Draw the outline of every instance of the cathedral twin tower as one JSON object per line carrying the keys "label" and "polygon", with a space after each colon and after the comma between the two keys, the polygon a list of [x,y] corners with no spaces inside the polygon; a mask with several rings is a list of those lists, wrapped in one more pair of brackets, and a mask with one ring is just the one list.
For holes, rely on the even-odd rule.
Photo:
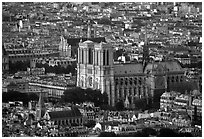
{"label": "cathedral twin tower", "polygon": [[113,56],[113,48],[110,44],[103,42],[99,43],[95,43],[89,40],[87,40],[87,41],[79,43],[78,53],[77,74],[77,86],[82,87],[80,88],[85,88],[100,89],[102,93],[106,92],[108,96],[108,103],[114,107],[115,103],[114,95],[115,97],[114,78]]}

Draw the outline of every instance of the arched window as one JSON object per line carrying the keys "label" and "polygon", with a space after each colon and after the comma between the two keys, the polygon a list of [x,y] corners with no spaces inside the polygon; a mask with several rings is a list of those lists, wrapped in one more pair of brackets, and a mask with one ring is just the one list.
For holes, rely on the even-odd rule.
{"label": "arched window", "polygon": [[176,76],[176,82],[179,82],[179,78],[180,77]]}
{"label": "arched window", "polygon": [[89,48],[88,51],[88,64],[93,64],[93,53],[92,48]]}
{"label": "arched window", "polygon": [[105,52],[107,51],[103,50],[103,64],[104,66],[106,62],[105,59]]}
{"label": "arched window", "polygon": [[132,85],[133,83],[133,78],[130,78],[129,80],[129,84]]}
{"label": "arched window", "polygon": [[115,85],[118,85],[118,78],[116,78],[115,81]]}
{"label": "arched window", "polygon": [[134,84],[137,85],[137,78],[134,78]]}
{"label": "arched window", "polygon": [[128,78],[125,78],[125,85],[128,85]]}
{"label": "arched window", "polygon": [[120,84],[123,85],[123,78],[120,79]]}
{"label": "arched window", "polygon": [[81,87],[85,86],[84,85],[84,78],[82,76],[81,81]]}
{"label": "arched window", "polygon": [[171,77],[171,82],[174,83],[174,76]]}
{"label": "arched window", "polygon": [[98,89],[99,89],[99,84],[97,79],[96,78],[95,84],[95,88]]}
{"label": "arched window", "polygon": [[180,82],[183,82],[183,76],[180,77]]}
{"label": "arched window", "polygon": [[107,62],[106,65],[109,65],[109,50],[105,51],[107,52],[107,60],[106,58]]}
{"label": "arched window", "polygon": [[81,63],[84,64],[85,63],[84,60],[85,60],[84,57],[84,52],[82,48],[81,51]]}
{"label": "arched window", "polygon": [[96,51],[96,65],[99,65],[99,51]]}
{"label": "arched window", "polygon": [[167,82],[169,82],[170,81],[170,77],[167,77]]}
{"label": "arched window", "polygon": [[139,77],[139,85],[143,84],[142,83],[142,79],[143,78]]}

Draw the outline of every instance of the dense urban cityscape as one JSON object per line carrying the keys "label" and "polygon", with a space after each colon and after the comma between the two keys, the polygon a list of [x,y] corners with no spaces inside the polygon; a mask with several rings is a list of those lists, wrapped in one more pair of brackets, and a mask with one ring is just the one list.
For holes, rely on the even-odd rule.
{"label": "dense urban cityscape", "polygon": [[202,2],[75,2],[2,2],[2,137],[9,137],[202,137]]}

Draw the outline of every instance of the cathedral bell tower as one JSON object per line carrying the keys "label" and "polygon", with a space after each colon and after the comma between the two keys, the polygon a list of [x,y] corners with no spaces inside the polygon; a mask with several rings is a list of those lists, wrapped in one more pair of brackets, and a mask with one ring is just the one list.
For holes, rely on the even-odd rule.
{"label": "cathedral bell tower", "polygon": [[100,89],[102,93],[107,93],[108,97],[108,104],[114,106],[114,83],[113,62],[113,47],[108,43],[103,42],[99,43],[95,43],[89,40],[87,40],[87,41],[79,43],[78,53],[77,72],[77,86],[83,88],[85,88]]}

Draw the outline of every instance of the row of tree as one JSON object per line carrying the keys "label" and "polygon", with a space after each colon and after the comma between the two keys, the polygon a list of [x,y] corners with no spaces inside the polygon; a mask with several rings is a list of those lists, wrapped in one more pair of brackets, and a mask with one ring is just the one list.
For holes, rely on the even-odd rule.
{"label": "row of tree", "polygon": [[162,128],[158,131],[154,130],[156,129],[150,128],[145,128],[140,131],[133,133],[135,134],[127,135],[128,134],[121,135],[117,135],[113,132],[101,132],[99,136],[100,137],[152,137],[150,136],[159,137],[192,137],[192,134],[190,133],[179,133],[171,129],[167,128]]}
{"label": "row of tree", "polygon": [[183,94],[185,94],[185,92],[189,92],[194,90],[197,89],[198,89],[198,87],[196,83],[191,81],[185,81],[181,83],[173,83],[169,84],[169,86],[167,90],[168,91],[175,91],[179,92]]}
{"label": "row of tree", "polygon": [[183,64],[180,62],[178,63],[180,63],[183,69],[184,68],[197,68],[201,69],[202,67],[202,61],[200,61],[196,63],[187,64]]}
{"label": "row of tree", "polygon": [[94,106],[100,106],[109,104],[108,103],[108,97],[106,93],[104,93],[102,94],[100,90],[95,90],[88,88],[89,89],[84,89],[77,87],[76,88],[70,89],[65,91],[64,94],[61,99],[60,102],[64,103],[68,103],[79,104],[85,102],[92,102],[96,105]]}
{"label": "row of tree", "polygon": [[13,74],[19,71],[26,71],[29,66],[30,68],[30,61],[29,60],[27,61],[18,61],[13,63],[9,61],[9,73]]}
{"label": "row of tree", "polygon": [[[72,75],[76,75],[76,67],[77,67],[76,63],[74,63],[70,65],[69,64],[66,68],[62,66],[58,65],[59,66],[53,66],[55,67],[49,66],[46,62],[45,64],[37,63],[36,62],[36,67],[40,68],[44,67],[45,69],[45,73],[50,73],[63,74],[67,74],[72,73]],[[21,61],[13,62],[9,62],[9,73],[13,74],[19,71],[26,71],[29,66],[30,68],[30,62],[29,60],[27,61]]]}
{"label": "row of tree", "polygon": [[45,64],[37,63],[36,63],[36,67],[40,68],[44,67],[45,69],[45,73],[50,73],[63,74],[67,74],[72,73],[72,75],[76,75],[76,63],[74,63],[70,65],[69,64],[66,68],[62,66],[59,65],[57,66],[52,67],[54,66],[49,66],[46,62]]}
{"label": "row of tree", "polygon": [[15,101],[19,101],[23,102],[23,105],[26,106],[27,106],[29,101],[38,101],[39,98],[37,94],[33,93],[23,93],[16,91],[11,91],[7,92],[3,92],[2,95],[2,102],[8,103],[9,101],[13,102]]}

